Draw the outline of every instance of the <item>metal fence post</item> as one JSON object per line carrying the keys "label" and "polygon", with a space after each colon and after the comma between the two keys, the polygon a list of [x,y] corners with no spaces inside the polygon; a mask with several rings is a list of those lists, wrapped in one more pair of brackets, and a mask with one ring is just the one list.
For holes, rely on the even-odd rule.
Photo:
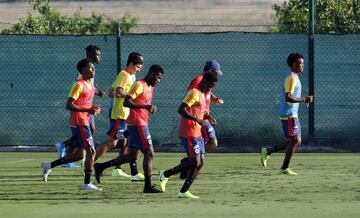
{"label": "metal fence post", "polygon": [[116,25],[116,51],[117,57],[116,55],[117,59],[116,57],[117,63],[117,72],[118,74],[121,70],[121,28],[120,30],[121,25],[122,24],[118,23]]}
{"label": "metal fence post", "polygon": [[[314,57],[314,39],[315,11],[315,0],[309,0],[308,3],[309,3],[308,26],[308,53],[309,61],[308,66],[309,64],[308,85],[308,94],[314,96],[314,77],[315,71],[314,66],[315,62]],[[308,117],[309,117],[308,127],[309,133],[309,142],[313,141],[315,134],[315,130],[314,123],[315,125],[314,103],[313,103],[309,105]]]}

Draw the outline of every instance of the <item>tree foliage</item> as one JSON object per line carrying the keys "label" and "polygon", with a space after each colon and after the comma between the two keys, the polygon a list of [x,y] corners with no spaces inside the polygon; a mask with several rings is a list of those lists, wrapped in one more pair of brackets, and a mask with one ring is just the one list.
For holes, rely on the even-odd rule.
{"label": "tree foliage", "polygon": [[33,7],[33,10],[37,12],[38,16],[29,12],[26,18],[21,18],[17,23],[12,25],[10,28],[2,30],[2,33],[13,34],[37,34],[60,35],[86,35],[109,34],[115,34],[116,30],[116,24],[121,22],[121,33],[129,33],[136,25],[138,21],[138,17],[133,17],[126,13],[119,19],[113,19],[103,14],[99,14],[93,11],[91,17],[85,17],[81,15],[81,7],[76,11],[73,16],[62,15],[50,6],[50,0],[31,0],[30,3]]}
{"label": "tree foliage", "polygon": [[[360,33],[360,0],[315,0],[315,33]],[[280,5],[274,4],[273,8],[276,12],[275,16],[277,23],[277,29],[274,31],[285,32],[292,32],[299,33],[308,31],[308,0],[290,0]]]}

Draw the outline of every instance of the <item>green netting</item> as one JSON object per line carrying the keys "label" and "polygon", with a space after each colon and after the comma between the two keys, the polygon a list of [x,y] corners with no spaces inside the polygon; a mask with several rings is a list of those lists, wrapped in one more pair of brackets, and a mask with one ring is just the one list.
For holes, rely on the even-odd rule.
{"label": "green netting", "polygon": [[[161,83],[157,86],[153,101],[158,108],[158,113],[152,116],[150,122],[150,129],[155,144],[169,144],[178,143],[177,135],[180,116],[176,113],[189,82],[202,70],[206,60],[215,58],[219,60],[224,74],[215,88],[214,93],[225,100],[224,106],[213,106],[212,111],[219,123],[216,127],[217,135],[221,145],[235,145],[251,150],[257,149],[261,145],[284,141],[281,124],[278,118],[280,103],[280,95],[285,77],[289,70],[285,61],[290,52],[303,52],[307,65],[308,50],[307,36],[296,34],[273,34],[229,32],[230,33],[156,34],[131,34],[121,36],[121,60],[123,67],[130,52],[137,51],[143,54],[145,59],[145,69],[136,76],[142,78],[152,64],[159,63],[165,68],[165,76]],[[108,90],[116,76],[116,36],[38,36],[0,35],[1,48],[0,57],[2,61],[0,86],[2,103],[0,109],[2,115],[0,145],[17,145],[21,144],[34,145],[53,144],[70,136],[68,124],[69,113],[65,108],[66,99],[74,78],[76,62],[85,57],[85,47],[91,43],[96,44],[101,48],[103,60],[97,67],[96,82],[99,88]],[[315,40],[315,94],[316,98],[315,111],[315,141],[327,146],[352,145],[358,138],[360,132],[357,128],[359,109],[357,101],[358,82],[360,77],[357,73],[360,47],[357,35],[336,36],[332,35],[316,35]],[[98,99],[94,100],[103,106],[103,112],[96,120],[96,141],[102,141],[109,126],[107,113],[108,99]],[[306,105],[300,105],[300,115],[304,142],[308,140],[308,117]],[[303,95],[307,95],[308,83],[308,71],[307,66],[301,78],[303,89]]]}

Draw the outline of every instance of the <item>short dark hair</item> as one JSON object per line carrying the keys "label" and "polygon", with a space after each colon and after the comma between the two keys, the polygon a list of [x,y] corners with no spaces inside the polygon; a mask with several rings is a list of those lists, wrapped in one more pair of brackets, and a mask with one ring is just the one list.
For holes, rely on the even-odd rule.
{"label": "short dark hair", "polygon": [[206,72],[203,77],[204,79],[210,82],[217,82],[218,80],[217,76],[215,74]]}
{"label": "short dark hair", "polygon": [[91,52],[95,52],[96,50],[100,50],[101,52],[101,49],[97,46],[93,44],[88,45],[86,48],[85,47],[87,53]]}
{"label": "short dark hair", "polygon": [[132,63],[135,65],[140,64],[144,65],[142,64],[144,64],[143,57],[140,53],[136,52],[133,52],[129,54],[127,62],[127,66],[129,66],[131,62]]}
{"label": "short dark hair", "polygon": [[151,73],[155,72],[153,73],[159,73],[164,74],[164,70],[163,69],[159,64],[155,64],[150,67],[148,72]]}
{"label": "short dark hair", "polygon": [[86,59],[83,59],[79,61],[77,65],[77,68],[78,72],[82,74],[82,70],[87,64],[92,63]]}
{"label": "short dark hair", "polygon": [[298,59],[304,59],[304,56],[302,54],[298,53],[292,53],[288,56],[287,61],[287,63],[289,67],[293,67],[293,63]]}

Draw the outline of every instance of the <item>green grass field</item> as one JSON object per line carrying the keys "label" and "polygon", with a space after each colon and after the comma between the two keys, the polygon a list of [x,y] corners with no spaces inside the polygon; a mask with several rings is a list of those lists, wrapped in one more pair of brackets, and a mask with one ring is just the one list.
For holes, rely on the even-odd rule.
{"label": "green grass field", "polygon": [[[200,200],[177,199],[176,194],[182,186],[182,181],[176,176],[170,177],[166,193],[156,194],[142,194],[143,184],[131,182],[124,178],[111,177],[111,170],[105,171],[101,186],[104,190],[100,192],[87,192],[80,189],[83,180],[80,169],[71,169],[57,168],[50,174],[48,183],[42,183],[40,162],[44,160],[51,160],[56,158],[56,153],[0,153],[0,217],[4,218],[13,217],[34,217],[38,218],[73,217],[140,217],[255,217],[289,217],[294,218],[307,217],[342,218],[360,217],[360,154],[309,154],[297,153],[291,167],[300,175],[293,177],[278,174],[278,169],[283,158],[283,154],[276,154],[271,157],[268,168],[263,168],[260,163],[258,154],[208,154],[204,168],[191,189],[192,193],[200,196]],[[158,153],[155,160],[153,182],[157,184],[158,171],[176,165],[184,154],[174,153]],[[110,153],[98,161],[101,162],[117,155]],[[128,173],[128,166],[123,167]]]}

